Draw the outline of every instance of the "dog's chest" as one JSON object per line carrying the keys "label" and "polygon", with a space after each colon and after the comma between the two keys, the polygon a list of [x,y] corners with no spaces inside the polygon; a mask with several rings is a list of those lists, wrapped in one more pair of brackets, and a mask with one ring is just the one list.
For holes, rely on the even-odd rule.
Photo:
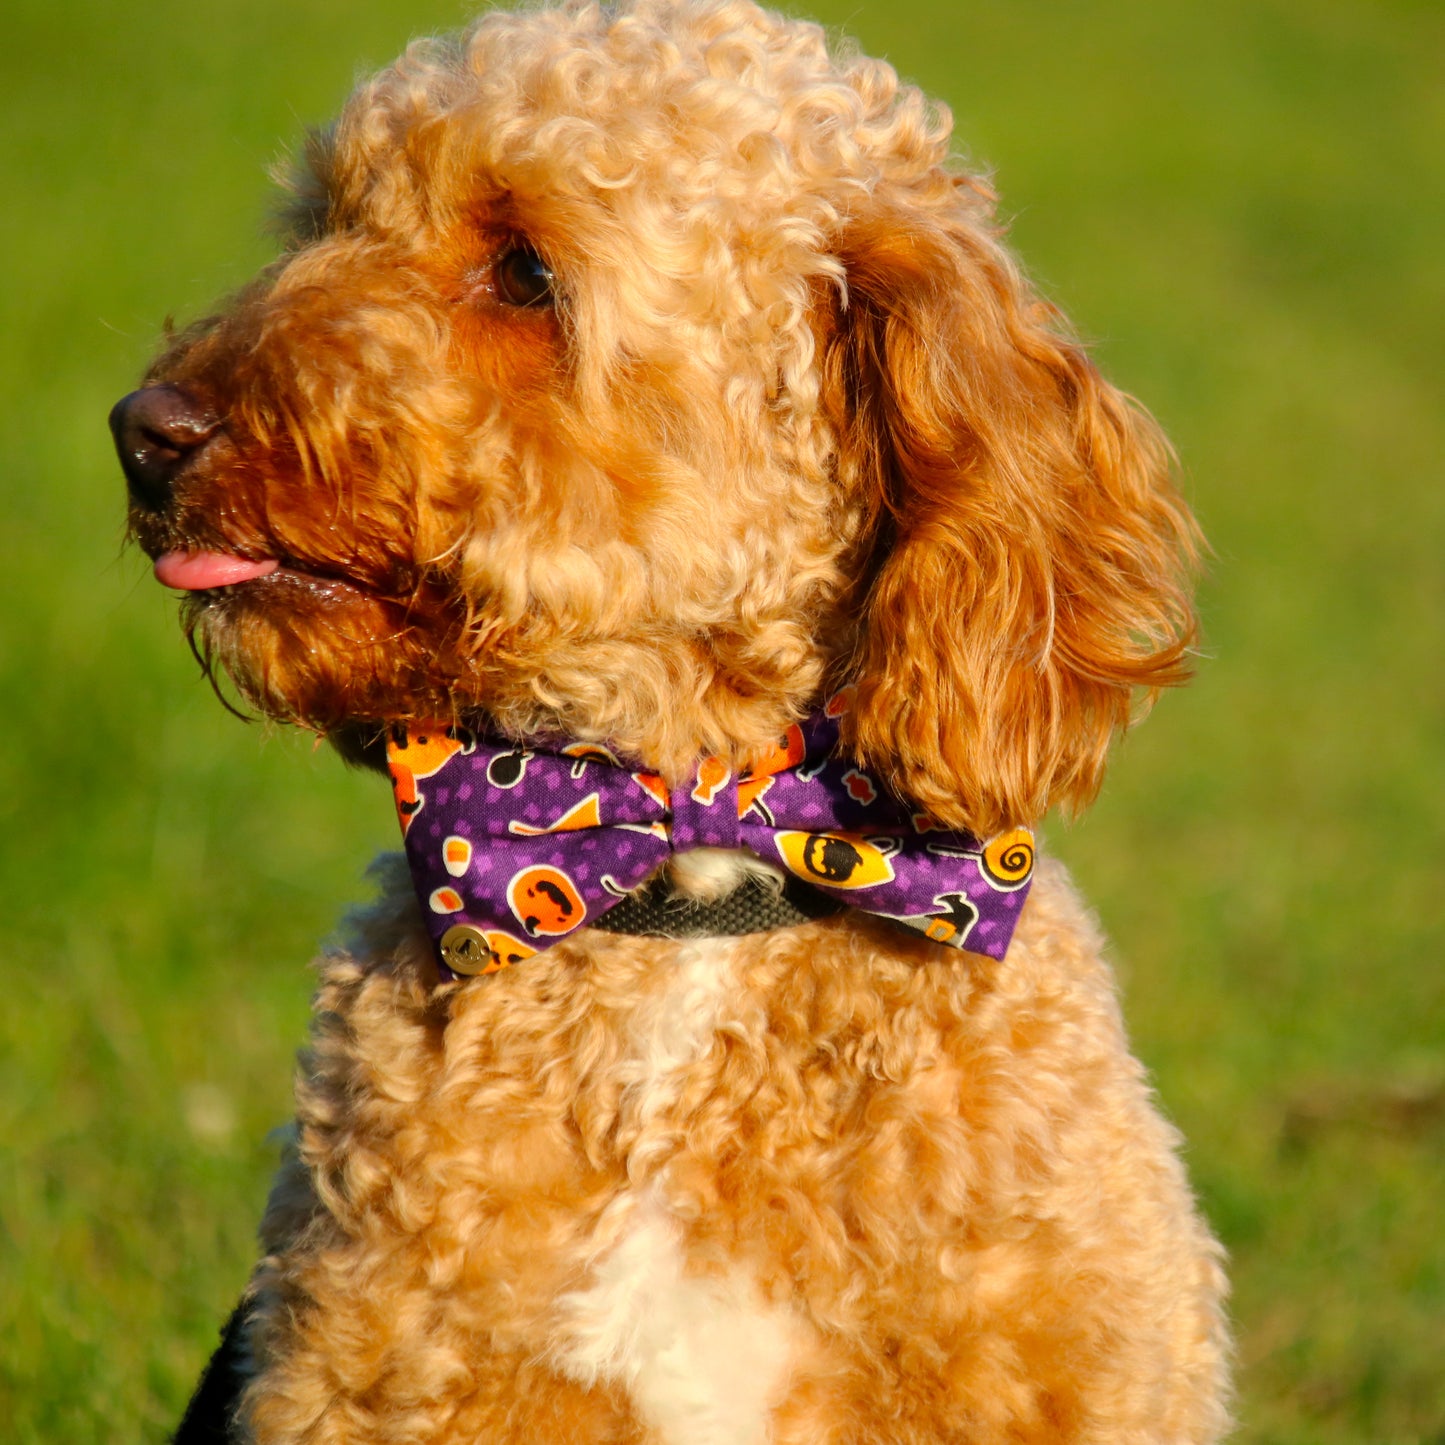
{"label": "dog's chest", "polygon": [[610,1115],[601,1150],[615,1182],[586,1232],[575,1234],[546,1273],[559,1286],[549,1306],[539,1302],[539,1343],[554,1368],[583,1387],[606,1386],[625,1392],[639,1420],[662,1445],[758,1445],[769,1439],[769,1412],[785,1385],[803,1326],[787,1307],[767,1301],[753,1266],[728,1248],[719,1218],[698,1221],[702,1203],[688,1133],[711,1131],[703,1118],[725,1109],[728,1039],[752,1047],[764,1024],[741,977],[738,939],[698,939],[664,947],[672,956],[628,1008],[600,1001],[610,1053],[604,1065],[579,1079],[578,1115]]}
{"label": "dog's chest", "polygon": [[785,1379],[801,1326],[785,1308],[767,1303],[751,1270],[740,1260],[689,1258],[686,1221],[670,1204],[670,1157],[686,1147],[686,1093],[697,1085],[700,1065],[714,1048],[720,1030],[744,1028],[732,1009],[739,995],[736,940],[708,939],[686,943],[663,985],[627,1021],[627,1050],[615,1071],[622,1088],[620,1112],[634,1141],[628,1156],[628,1177],[645,1182],[624,1188],[603,1211],[587,1248],[582,1283],[557,1301],[554,1360],[561,1372],[583,1384],[608,1383],[625,1389],[639,1417],[668,1445],[759,1445],[768,1438],[769,1408]]}

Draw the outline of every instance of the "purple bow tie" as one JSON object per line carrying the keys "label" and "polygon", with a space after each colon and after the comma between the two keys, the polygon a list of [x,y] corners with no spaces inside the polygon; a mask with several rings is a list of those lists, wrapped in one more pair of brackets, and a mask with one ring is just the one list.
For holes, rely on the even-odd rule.
{"label": "purple bow tie", "polygon": [[719,758],[704,759],[690,782],[669,792],[659,776],[630,768],[602,746],[572,743],[552,752],[482,737],[446,724],[414,725],[392,737],[387,754],[408,857],[424,916],[447,973],[489,973],[532,955],[595,919],[646,880],[671,853],[699,847],[745,848],[845,905],[886,917],[939,942],[1002,959],[1029,888],[1034,858],[1033,835],[1019,827],[984,843],[963,832],[947,830],[884,792],[868,774],[834,753],[846,691],[801,725],[791,726],[769,758],[739,778]]}

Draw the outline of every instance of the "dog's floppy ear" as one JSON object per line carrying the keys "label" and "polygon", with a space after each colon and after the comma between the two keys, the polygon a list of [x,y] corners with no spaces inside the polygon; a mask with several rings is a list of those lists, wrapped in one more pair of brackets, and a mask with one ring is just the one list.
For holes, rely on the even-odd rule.
{"label": "dog's floppy ear", "polygon": [[1132,699],[1185,679],[1195,626],[1188,589],[1196,556],[1196,527],[1170,480],[1170,451],[1152,420],[1104,381],[1049,307],[1030,292],[991,229],[991,196],[978,182],[959,179],[933,207],[886,207],[851,225],[842,248],[848,289],[825,352],[826,393],[839,400],[840,479],[872,516],[873,573],[859,599],[860,631],[848,671],[857,688],[846,739],[899,793],[946,823],[982,834],[1038,819],[1054,803],[1075,810],[1096,793],[1111,735],[1130,720]]}

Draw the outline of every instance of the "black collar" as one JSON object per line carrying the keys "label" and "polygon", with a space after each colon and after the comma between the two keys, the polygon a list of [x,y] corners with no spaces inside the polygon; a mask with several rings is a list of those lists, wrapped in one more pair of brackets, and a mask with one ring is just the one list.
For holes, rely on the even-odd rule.
{"label": "black collar", "polygon": [[656,879],[631,893],[588,925],[601,930],[633,935],[656,936],[675,939],[742,936],[800,924],[842,912],[846,906],[792,878],[781,879],[776,887],[750,875],[736,889],[714,902],[703,902],[677,896],[664,879]]}

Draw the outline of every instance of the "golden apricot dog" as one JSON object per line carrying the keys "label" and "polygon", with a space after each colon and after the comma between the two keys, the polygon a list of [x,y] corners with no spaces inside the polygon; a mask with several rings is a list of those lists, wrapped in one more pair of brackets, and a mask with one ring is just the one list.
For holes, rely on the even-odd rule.
{"label": "golden apricot dog", "polygon": [[[130,531],[183,602],[192,643],[255,710],[328,736],[350,760],[391,769],[411,859],[382,865],[383,892],[325,963],[294,1138],[262,1227],[263,1259],[181,1435],[266,1444],[888,1445],[1207,1442],[1228,1427],[1221,1254],[1197,1214],[1166,1125],[1127,1046],[1098,932],[1057,863],[1034,863],[1030,824],[1088,802],[1131,707],[1187,673],[1195,534],[1151,420],[1107,384],[1002,246],[988,185],[950,162],[950,118],[889,68],[744,0],[622,0],[487,14],[458,38],[421,42],[358,90],[292,176],[280,258],[214,315],[176,334],[111,419],[130,488]],[[497,862],[514,846],[553,849],[527,865]],[[493,821],[445,813],[484,795]]]}

